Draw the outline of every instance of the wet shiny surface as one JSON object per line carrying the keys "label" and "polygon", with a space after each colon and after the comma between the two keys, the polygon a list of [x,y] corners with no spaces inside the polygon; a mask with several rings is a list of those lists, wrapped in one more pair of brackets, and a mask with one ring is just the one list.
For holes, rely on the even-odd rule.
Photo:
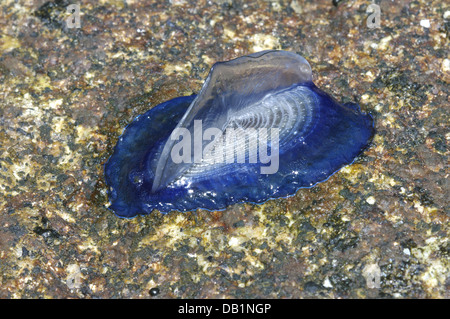
{"label": "wet shiny surface", "polygon": [[[448,52],[450,15],[445,1],[381,1],[381,28],[369,29],[366,25],[368,0],[340,1],[337,7],[329,1],[254,1],[242,5],[232,1],[135,1],[113,1],[99,7],[99,1],[82,1],[81,30],[67,30],[62,25],[66,17],[64,1],[52,3],[1,1],[0,74],[0,200],[0,297],[5,298],[260,298],[330,297],[335,298],[449,298],[448,115],[450,72]],[[269,201],[263,205],[239,204],[220,212],[152,214],[129,220],[118,218],[109,210],[103,167],[125,126],[152,107],[174,98],[199,92],[213,62],[226,60],[267,49],[280,49],[298,52],[312,64],[315,84],[340,101],[356,102],[374,117],[377,135],[363,157],[315,187],[299,191],[294,197]],[[369,288],[366,280],[380,273],[380,288]]]}
{"label": "wet shiny surface", "polygon": [[[189,211],[198,209],[221,210],[233,204],[242,202],[261,203],[270,199],[294,195],[299,188],[310,187],[325,180],[340,168],[351,163],[362,150],[367,147],[374,133],[373,120],[370,115],[362,114],[358,105],[341,106],[313,84],[310,66],[302,57],[292,52],[280,51],[265,51],[214,65],[198,96],[178,98],[157,106],[139,117],[126,128],[105,167],[106,182],[110,189],[111,209],[120,217],[132,217],[138,214],[150,214],[155,208],[164,213],[174,210]],[[189,152],[186,163],[173,160],[174,150],[181,142],[171,137],[173,132],[184,129],[185,134],[182,138],[186,145],[181,152]],[[204,134],[211,128],[218,129],[223,135],[213,141],[204,139]],[[219,155],[204,156],[204,150],[213,142],[216,150],[220,148]],[[253,137],[255,147],[255,159],[250,160],[250,145]],[[269,160],[261,156],[263,147],[271,153]],[[195,143],[201,144],[199,161]],[[229,135],[230,129],[237,136],[232,141]],[[239,161],[235,153],[244,156]],[[269,131],[271,136],[269,142],[267,138]],[[196,142],[198,134],[201,140]]]}

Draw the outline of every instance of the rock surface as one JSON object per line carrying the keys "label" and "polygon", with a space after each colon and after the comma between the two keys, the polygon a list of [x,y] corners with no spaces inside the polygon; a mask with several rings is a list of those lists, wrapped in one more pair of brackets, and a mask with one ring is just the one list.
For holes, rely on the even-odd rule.
{"label": "rock surface", "polygon": [[[69,0],[16,2],[9,0],[0,3],[0,209],[0,298],[243,298],[449,298],[449,171],[448,167],[450,58],[449,53],[450,10],[444,1],[379,1],[379,27],[374,27],[368,1],[275,1],[186,1],[82,1],[79,28],[70,28]],[[304,56],[312,65],[315,83],[343,102],[357,102],[375,117],[377,133],[371,147],[353,164],[313,188],[300,190],[295,196],[258,205],[238,204],[222,212],[155,213],[129,220],[117,218],[109,209],[102,169],[124,127],[137,115],[166,99],[198,92],[211,64],[265,49],[292,50]]]}

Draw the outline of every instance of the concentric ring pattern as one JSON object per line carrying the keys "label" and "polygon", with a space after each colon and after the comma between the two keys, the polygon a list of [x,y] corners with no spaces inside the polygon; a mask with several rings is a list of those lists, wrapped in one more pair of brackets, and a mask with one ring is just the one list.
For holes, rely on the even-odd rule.
{"label": "concentric ring pattern", "polygon": [[[374,132],[372,116],[360,112],[358,105],[341,105],[314,85],[310,66],[304,58],[292,52],[280,51],[264,51],[214,65],[198,95],[177,98],[156,106],[137,118],[128,126],[119,140],[111,157],[105,165],[105,175],[112,209],[118,216],[127,217],[151,213],[155,208],[165,213],[172,210],[185,211],[199,209],[219,210],[236,203],[247,202],[260,203],[270,199],[293,195],[299,188],[311,186],[326,179],[342,167],[352,162],[370,142]],[[175,159],[174,154],[182,159]]]}

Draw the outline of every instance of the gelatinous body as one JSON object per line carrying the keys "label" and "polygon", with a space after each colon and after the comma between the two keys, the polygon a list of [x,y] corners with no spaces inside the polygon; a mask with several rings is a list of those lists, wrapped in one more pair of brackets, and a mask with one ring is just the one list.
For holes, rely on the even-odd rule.
{"label": "gelatinous body", "polygon": [[247,202],[260,203],[270,199],[293,195],[299,188],[308,187],[325,180],[342,167],[351,163],[369,143],[374,133],[373,120],[370,115],[362,114],[355,104],[341,105],[314,85],[310,66],[304,58],[294,53],[282,51],[264,51],[225,62],[219,62],[214,65],[198,95],[179,97],[156,106],[137,118],[128,126],[118,142],[111,157],[105,166],[106,181],[110,189],[111,208],[118,216],[127,217],[151,213],[155,208],[165,213],[172,210],[187,211],[198,209],[221,210],[234,203]]}

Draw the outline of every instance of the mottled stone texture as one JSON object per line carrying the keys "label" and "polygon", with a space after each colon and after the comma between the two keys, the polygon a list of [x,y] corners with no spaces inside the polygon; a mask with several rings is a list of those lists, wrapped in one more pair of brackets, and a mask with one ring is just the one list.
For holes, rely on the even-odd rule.
{"label": "mottled stone texture", "polygon": [[[450,6],[444,1],[377,1],[381,10],[380,28],[367,28],[369,1],[276,1],[142,1],[81,1],[81,28],[69,29],[65,23],[69,1],[3,1],[0,6],[0,298],[172,298],[176,297],[349,298],[449,298],[449,171],[448,167],[450,58],[449,53]],[[377,133],[370,148],[355,163],[314,188],[301,190],[291,198],[270,201],[264,205],[235,205],[222,212],[158,213],[129,220],[119,219],[109,210],[102,168],[124,127],[137,115],[165,100],[198,91],[212,63],[261,50],[278,48],[298,52],[311,62],[316,84],[344,102],[357,102],[375,117]]]}

